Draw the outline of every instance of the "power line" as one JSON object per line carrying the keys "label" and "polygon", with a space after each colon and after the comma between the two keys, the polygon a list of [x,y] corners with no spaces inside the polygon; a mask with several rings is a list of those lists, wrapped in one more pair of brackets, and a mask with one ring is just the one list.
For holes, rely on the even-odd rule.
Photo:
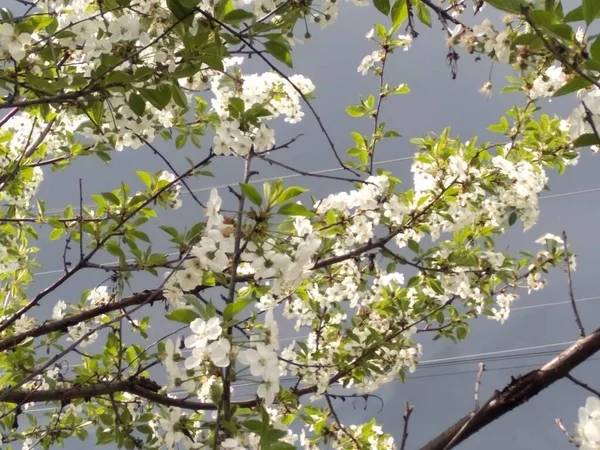
{"label": "power line", "polygon": [[[267,177],[248,182],[251,184],[255,184],[283,179],[289,179],[307,176],[302,174],[295,173],[286,175]],[[191,189],[192,193],[206,192],[215,189],[221,189],[231,187],[235,187],[239,184],[236,182],[234,183],[214,185],[206,187]],[[375,162],[373,164],[374,166],[378,166],[395,162],[414,160],[414,155],[409,157],[405,157],[397,158]],[[339,167],[324,169],[308,172],[309,175],[319,175],[344,170],[343,168]],[[65,208],[52,208],[47,210],[48,213],[62,212]],[[182,190],[180,195],[189,195],[190,191]],[[79,206],[73,206],[73,210],[79,210]],[[86,204],[85,207],[92,207],[92,204]]]}
{"label": "power line", "polygon": [[[578,195],[587,193],[600,191],[600,187],[596,188],[562,193],[543,196],[539,196],[540,200],[544,199],[548,199],[574,195]],[[204,188],[192,189],[191,191],[195,193],[206,191],[216,188],[232,187],[236,184],[224,184]],[[293,174],[287,176],[266,178],[254,181],[251,183],[257,183],[265,181],[271,181],[284,178],[293,178],[303,176],[298,174]],[[34,273],[34,276],[46,275],[64,272],[64,269],[56,269],[54,270],[45,271]],[[374,164],[384,164],[405,159],[405,158],[392,159],[394,160],[381,161]],[[320,171],[310,172],[313,174],[329,172],[342,169],[327,169]],[[116,264],[119,261],[114,261],[107,263],[99,264],[101,265]],[[54,209],[52,210],[48,210],[48,212],[61,212],[61,209]],[[179,253],[170,253],[165,256],[173,256]],[[126,261],[131,263],[135,259],[130,259]]]}
{"label": "power line", "polygon": [[[505,354],[528,350],[534,350],[553,347],[569,345],[577,341],[568,341],[559,343],[547,344],[503,350],[481,353],[477,353],[447,358],[435,359],[422,361],[418,364],[417,369],[433,367],[450,367],[465,364],[463,363],[496,362],[502,360],[506,360],[527,359],[551,355],[557,355],[561,350],[538,352],[531,352],[508,356]],[[470,374],[479,372],[476,370],[464,370],[466,371],[436,373],[434,374],[412,374],[407,377],[409,380],[446,376]],[[521,368],[538,367],[540,364],[521,364],[502,367],[497,367],[487,368],[486,371],[493,371],[512,370]],[[255,386],[260,383],[258,380],[254,382],[241,383],[232,385],[234,389],[251,386]],[[36,412],[52,411],[56,408],[43,408],[33,409],[26,411],[31,413]],[[281,377],[279,382],[297,381],[297,377]],[[187,394],[187,391],[179,390],[170,393],[170,395],[176,395]],[[588,361],[600,360],[600,357],[588,358]],[[254,396],[254,394],[239,394],[241,395]],[[497,355],[506,355],[499,358],[494,357]]]}

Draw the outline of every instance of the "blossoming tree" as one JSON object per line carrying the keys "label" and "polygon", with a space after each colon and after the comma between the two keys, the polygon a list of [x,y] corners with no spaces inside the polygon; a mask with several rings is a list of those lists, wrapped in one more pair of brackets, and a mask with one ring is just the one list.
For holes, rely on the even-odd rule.
{"label": "blossoming tree", "polygon": [[[370,449],[406,448],[409,407],[403,435],[394,437],[371,421],[365,424],[343,424],[335,411],[343,398],[374,393],[380,385],[415,370],[422,351],[417,332],[461,342],[471,321],[483,316],[504,322],[522,291],[542,289],[551,266],[574,270],[574,259],[563,239],[550,233],[540,237],[538,254],[498,252],[493,240],[511,227],[532,228],[539,215],[538,195],[547,184],[547,170],[563,171],[578,161],[579,149],[600,144],[600,38],[588,38],[589,27],[600,14],[600,1],[588,0],[567,13],[558,0],[447,0],[373,0],[382,20],[367,35],[375,50],[359,62],[358,72],[373,79],[380,92],[347,107],[347,114],[372,123],[372,134],[351,133],[355,144],[343,157],[310,100],[319,90],[303,75],[286,76],[298,21],[330,26],[338,16],[339,1],[267,0],[49,0],[45,2],[19,0],[19,10],[1,9],[0,228],[0,371],[0,437],[4,448],[54,447],[73,437],[122,448],[255,449],[321,448]],[[409,49],[420,27],[441,24],[453,72],[461,53],[512,65],[514,75],[505,91],[520,91],[526,100],[489,128],[499,136],[495,142],[460,141],[447,131],[414,140],[413,188],[401,189],[394,174],[374,167],[379,142],[400,136],[384,124],[380,105],[410,91],[408,86],[387,78],[384,67],[396,51]],[[136,172],[145,189],[136,193],[116,179],[112,190],[92,195],[93,205],[68,205],[61,214],[47,211],[40,186],[46,169],[66,167],[78,158],[98,158],[98,164],[109,164],[114,151],[132,151],[146,145],[164,161],[164,172]],[[275,151],[294,144],[277,140],[271,120],[281,116],[291,127],[307,113],[315,117],[324,148],[336,155],[341,176],[319,175],[347,183],[348,189],[319,198],[307,196],[306,188],[277,181],[254,185],[253,164],[263,160],[308,177],[312,175],[277,161]],[[423,448],[447,450],[562,377],[600,349],[600,331],[586,335],[581,326],[581,341],[548,365],[519,378]],[[237,188],[200,198],[188,186],[189,179],[208,176],[211,162],[219,157],[245,167]],[[40,292],[31,292],[38,239],[64,241],[64,273]],[[592,398],[580,413],[580,427],[570,438],[584,449],[600,448],[599,401]],[[201,208],[206,217],[186,230],[172,223],[152,228],[160,211],[185,207]],[[57,301],[51,294],[92,270],[110,273],[109,281]],[[569,119],[542,114],[539,98],[577,94],[577,107]],[[187,171],[175,171],[170,148],[190,144],[199,148]],[[309,339],[283,345],[278,336],[282,324],[305,330]],[[177,253],[157,252],[147,232],[167,234]],[[153,288],[139,291],[129,288],[143,272],[157,277]],[[508,15],[501,25],[462,14],[473,7],[477,17],[502,11]],[[235,389],[242,379],[251,384],[255,392],[250,400],[237,400]],[[264,73],[246,73],[242,54],[261,60]],[[162,332],[158,340],[149,339],[150,313]],[[50,409],[43,421],[30,411],[39,403]],[[52,317],[40,317],[39,307],[53,301]],[[97,259],[110,253],[117,261],[101,265]],[[486,95],[493,88],[488,81],[481,90]],[[182,191],[191,194],[183,204]]]}

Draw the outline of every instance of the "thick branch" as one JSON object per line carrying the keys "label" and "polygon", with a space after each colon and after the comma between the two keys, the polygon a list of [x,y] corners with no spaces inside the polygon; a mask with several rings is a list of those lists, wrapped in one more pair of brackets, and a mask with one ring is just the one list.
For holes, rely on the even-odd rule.
{"label": "thick branch", "polygon": [[420,450],[447,450],[456,446],[495,420],[501,417],[517,407],[525,403],[560,379],[567,377],[568,373],[600,350],[600,328],[586,337],[579,340],[572,346],[540,368],[515,379],[501,391],[492,396],[478,411],[466,415],[423,447]]}
{"label": "thick branch", "polygon": [[[66,402],[77,399],[88,399],[123,392],[127,392],[165,406],[174,406],[194,410],[217,410],[216,405],[192,400],[174,398],[158,393],[158,385],[150,380],[136,379],[130,379],[109,383],[99,383],[84,387],[75,387],[67,389],[35,390],[0,390],[0,396],[4,397],[3,402],[19,404],[30,402],[46,402],[61,401]],[[234,404],[242,407],[253,406],[257,403],[253,400],[244,402],[235,402]]]}
{"label": "thick branch", "polygon": [[[154,294],[154,291],[146,290],[115,302],[108,303],[79,313],[71,315],[59,320],[47,322],[39,326],[25,332],[20,333],[0,341],[0,351],[5,351],[15,347],[26,339],[44,336],[56,331],[63,330],[87,320],[90,320],[100,315],[132,306],[142,304],[147,301],[148,298]],[[153,301],[161,301],[166,298],[161,294],[155,296]]]}

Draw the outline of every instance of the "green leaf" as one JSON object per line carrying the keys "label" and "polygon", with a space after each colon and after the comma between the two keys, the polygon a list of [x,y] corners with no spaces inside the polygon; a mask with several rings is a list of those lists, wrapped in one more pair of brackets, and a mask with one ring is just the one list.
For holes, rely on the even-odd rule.
{"label": "green leaf", "polygon": [[146,102],[142,96],[134,92],[129,95],[128,104],[132,111],[139,116],[141,116],[145,113]]}
{"label": "green leaf", "polygon": [[239,183],[241,189],[243,193],[250,201],[258,206],[262,205],[262,198],[260,194],[256,188],[252,185],[248,183]]}
{"label": "green leaf", "polygon": [[351,106],[347,106],[345,110],[347,114],[351,116],[352,117],[360,117],[364,115],[365,113],[365,108],[361,105],[349,105]]}
{"label": "green leaf", "polygon": [[270,54],[280,61],[287,65],[288,67],[293,68],[292,58],[291,53],[288,47],[284,44],[280,42],[273,41],[269,41],[264,43],[265,48],[268,52]]}
{"label": "green leaf", "polygon": [[155,73],[155,70],[149,67],[142,66],[144,67],[142,67],[137,68],[134,72],[134,80],[137,82],[141,82],[149,80]]}
{"label": "green leaf", "polygon": [[586,79],[582,77],[578,76],[570,81],[560,88],[555,92],[554,91],[553,97],[558,97],[572,93],[586,87],[590,86],[592,83]]}
{"label": "green leaf", "polygon": [[186,96],[180,86],[175,82],[170,86],[171,88],[171,94],[173,99],[176,104],[182,108],[187,109],[188,107],[188,101]]}
{"label": "green leaf", "polygon": [[580,21],[584,20],[583,13],[583,9],[582,5],[580,5],[565,15],[564,20],[566,22],[571,22]]}
{"label": "green leaf", "polygon": [[397,0],[393,5],[391,9],[392,29],[391,34],[393,34],[402,24],[408,17],[408,11],[407,0]]}
{"label": "green leaf", "polygon": [[222,21],[228,24],[237,24],[243,21],[250,20],[254,19],[254,14],[242,9],[236,9],[227,13]]}
{"label": "green leaf", "polygon": [[125,255],[119,244],[115,241],[107,241],[105,245],[106,250],[112,255],[119,258],[125,258]]}
{"label": "green leaf", "polygon": [[599,63],[600,63],[600,35],[595,38],[595,39],[590,48],[590,54],[593,59]]}
{"label": "green leaf", "polygon": [[596,0],[583,0],[582,6],[583,10],[583,16],[585,21],[587,25],[590,25],[600,12],[600,1]]}
{"label": "green leaf", "polygon": [[297,448],[293,445],[285,442],[276,442],[271,445],[270,444],[269,450],[294,450]]}
{"label": "green leaf", "polygon": [[286,189],[278,196],[276,200],[276,204],[280,204],[290,200],[308,191],[309,189],[297,186],[293,186]]}
{"label": "green leaf", "polygon": [[182,133],[180,134],[179,134],[175,141],[176,148],[179,149],[183,148],[184,147],[186,143],[188,138],[188,134],[186,133]]}
{"label": "green leaf", "polygon": [[400,95],[410,93],[411,91],[408,85],[404,84],[402,84],[400,85],[392,91],[389,93],[395,95]]}
{"label": "green leaf", "polygon": [[468,328],[464,326],[461,326],[456,329],[457,337],[459,340],[463,340],[467,337],[468,333]]}
{"label": "green leaf", "polygon": [[390,4],[389,0],[374,0],[374,5],[378,11],[385,15],[386,17],[390,12]]}
{"label": "green leaf", "polygon": [[409,249],[418,254],[420,253],[420,247],[418,243],[412,239],[409,239],[408,241],[408,245]]}
{"label": "green leaf", "polygon": [[166,318],[170,320],[186,324],[190,323],[194,320],[200,317],[198,313],[189,309],[177,309],[166,315]]}
{"label": "green leaf", "polygon": [[152,177],[149,173],[142,171],[136,171],[136,173],[140,179],[146,186],[146,187],[150,188],[152,184]]}
{"label": "green leaf", "polygon": [[427,26],[431,28],[432,26],[432,21],[430,12],[427,6],[420,2],[417,5],[417,15],[420,21]]}
{"label": "green leaf", "polygon": [[523,7],[531,5],[525,0],[485,0],[487,4],[491,5],[495,8],[505,12],[520,14]]}
{"label": "green leaf", "polygon": [[228,110],[230,114],[233,118],[237,119],[244,113],[245,109],[245,105],[243,100],[239,98],[234,97],[229,100],[228,109]]}
{"label": "green leaf", "polygon": [[223,320],[227,321],[236,316],[240,312],[254,301],[250,298],[243,298],[233,303],[227,304],[223,312]]}
{"label": "green leaf", "polygon": [[278,209],[278,214],[292,216],[303,216],[308,217],[316,215],[304,206],[296,203],[290,203],[285,205]]}
{"label": "green leaf", "polygon": [[509,226],[515,225],[514,224],[518,217],[516,212],[512,212],[509,217],[509,222],[508,220]]}
{"label": "green leaf", "polygon": [[155,89],[140,88],[139,91],[145,99],[149,101],[155,107],[160,110],[167,106],[171,99],[171,90],[168,84],[161,84]]}
{"label": "green leaf", "polygon": [[103,192],[101,194],[103,198],[116,205],[120,205],[121,203],[121,201],[118,196],[111,192]]}
{"label": "green leaf", "polygon": [[62,235],[64,231],[64,228],[56,228],[50,233],[49,238],[51,241],[58,240]]}
{"label": "green leaf", "polygon": [[100,101],[94,101],[91,105],[87,112],[96,125],[102,125],[102,120],[104,113],[104,102]]}
{"label": "green leaf", "polygon": [[592,133],[588,133],[580,136],[573,142],[574,147],[578,148],[581,147],[585,147],[595,145],[600,145],[600,141],[596,135],[596,134]]}
{"label": "green leaf", "polygon": [[175,18],[182,22],[187,26],[191,27],[193,23],[194,14],[193,13],[196,5],[190,7],[185,5],[182,1],[176,0],[167,0],[167,5],[169,9],[173,14]]}

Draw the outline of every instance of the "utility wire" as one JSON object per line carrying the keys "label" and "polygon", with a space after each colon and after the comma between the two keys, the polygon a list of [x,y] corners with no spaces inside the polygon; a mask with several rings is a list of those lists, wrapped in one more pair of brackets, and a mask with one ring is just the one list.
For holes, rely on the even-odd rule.
{"label": "utility wire", "polygon": [[[600,187],[596,188],[555,194],[538,197],[540,200],[576,195],[600,191]],[[222,184],[224,185],[213,186],[204,188],[194,189],[191,191],[195,193],[210,190],[214,188],[222,188],[235,186],[235,184]],[[275,180],[282,178],[289,178],[302,176],[298,174],[294,174],[288,176],[267,178],[253,181],[252,183],[259,183],[259,182]],[[54,270],[45,271],[34,273],[34,276],[46,275],[64,272],[64,269],[56,269]],[[385,164],[391,162],[403,160],[403,158],[393,159],[394,160],[380,161],[374,165]],[[326,169],[326,170],[310,172],[314,174],[328,172],[342,169]],[[99,264],[102,265],[106,265],[115,264],[119,261],[112,261],[114,262]],[[48,212],[61,212],[61,209],[56,209],[54,210],[48,210]],[[167,256],[174,256],[179,253],[174,252],[166,255]],[[135,259],[130,259],[126,261],[131,263]]]}
{"label": "utility wire", "polygon": [[[479,353],[454,357],[422,361],[418,366],[417,370],[427,367],[447,367],[460,365],[466,363],[477,363],[482,362],[487,363],[499,361],[491,355],[495,355],[526,350],[562,346],[576,342],[574,341],[559,343],[549,344],[527,347],[504,350],[493,352]],[[407,377],[408,381],[412,380],[445,376],[461,375],[477,373],[479,370],[465,370],[463,371],[457,371],[428,374],[412,374]],[[556,355],[562,350],[554,350],[556,351],[533,352],[501,357],[503,361],[513,360],[526,358],[531,359],[543,356]],[[539,367],[539,364],[524,364],[486,368],[486,372],[510,370],[534,367]],[[260,381],[241,383],[233,385],[234,389],[251,386],[256,386]],[[33,409],[26,411],[31,413],[35,412],[54,411],[55,407]],[[280,383],[291,382],[297,382],[297,377],[280,377]],[[240,393],[236,398],[247,396],[254,397],[256,393]],[[187,391],[179,390],[170,393],[170,395],[176,395],[187,394]],[[587,361],[595,361],[600,360],[600,357],[592,357]],[[454,361],[448,364],[439,364],[448,361]],[[400,381],[398,378],[393,381]]]}

